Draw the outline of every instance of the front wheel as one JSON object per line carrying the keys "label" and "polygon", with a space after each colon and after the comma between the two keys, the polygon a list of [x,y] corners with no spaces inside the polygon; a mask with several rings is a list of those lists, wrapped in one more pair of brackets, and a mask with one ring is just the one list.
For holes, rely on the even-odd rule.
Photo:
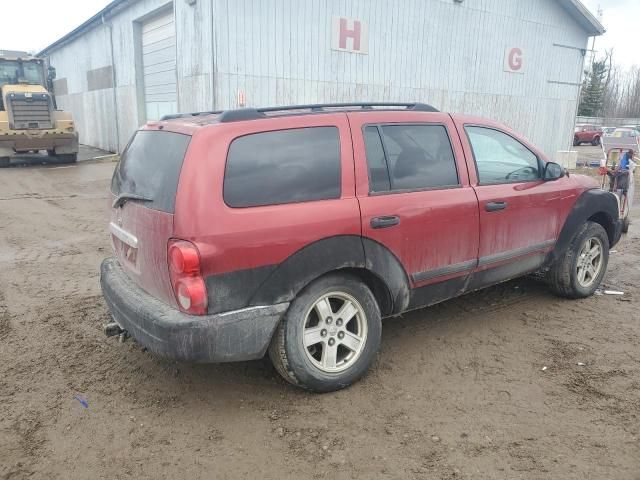
{"label": "front wheel", "polygon": [[569,298],[584,298],[593,294],[600,285],[607,268],[609,256],[609,242],[607,234],[602,226],[594,222],[588,221],[577,231],[564,255],[553,265],[549,272],[549,278],[551,287],[558,295]]}
{"label": "front wheel", "polygon": [[599,146],[600,144],[600,137],[596,137],[591,141],[592,146]]}
{"label": "front wheel", "polygon": [[275,333],[269,348],[269,356],[276,369],[288,382],[306,389],[318,392],[328,392],[345,388],[363,376],[370,366],[379,348],[381,333],[381,314],[377,303],[370,289],[356,277],[343,274],[331,274],[317,280],[305,288],[293,301]]}
{"label": "front wheel", "polygon": [[573,142],[573,146],[579,146],[580,144],[579,138],[576,136],[574,136]]}

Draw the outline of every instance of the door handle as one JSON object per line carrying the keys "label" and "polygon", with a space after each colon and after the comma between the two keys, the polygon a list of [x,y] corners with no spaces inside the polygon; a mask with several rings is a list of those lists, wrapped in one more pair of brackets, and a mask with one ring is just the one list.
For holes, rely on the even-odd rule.
{"label": "door handle", "polygon": [[507,202],[503,201],[497,201],[493,202],[489,202],[485,204],[485,210],[488,212],[503,210],[508,207],[507,206]]}
{"label": "door handle", "polygon": [[375,229],[386,228],[394,226],[400,224],[400,218],[397,216],[383,216],[381,217],[376,217],[372,218],[370,223],[372,228]]}

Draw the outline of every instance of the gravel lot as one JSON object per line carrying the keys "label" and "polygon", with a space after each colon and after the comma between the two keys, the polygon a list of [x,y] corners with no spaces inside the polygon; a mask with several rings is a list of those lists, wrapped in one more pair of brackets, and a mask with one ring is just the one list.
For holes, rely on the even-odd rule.
{"label": "gravel lot", "polygon": [[600,295],[581,301],[560,300],[530,278],[515,281],[385,322],[381,353],[367,378],[347,390],[325,395],[307,394],[282,382],[267,361],[222,365],[179,364],[154,357],[131,340],[123,344],[104,337],[100,326],[109,319],[99,288],[99,263],[109,252],[107,190],[114,163],[86,162],[68,166],[32,166],[0,169],[0,479],[39,478],[183,478],[480,479],[640,479],[640,221],[612,254],[606,285],[625,291],[625,296]]}

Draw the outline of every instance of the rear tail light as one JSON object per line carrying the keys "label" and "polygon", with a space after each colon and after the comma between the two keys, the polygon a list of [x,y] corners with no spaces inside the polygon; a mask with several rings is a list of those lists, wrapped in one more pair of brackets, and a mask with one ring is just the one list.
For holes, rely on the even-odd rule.
{"label": "rear tail light", "polygon": [[170,240],[168,246],[168,256],[169,270],[172,286],[176,300],[181,311],[195,315],[204,315],[207,311],[207,291],[205,283],[201,273],[200,256],[198,249],[193,243],[183,240]]}

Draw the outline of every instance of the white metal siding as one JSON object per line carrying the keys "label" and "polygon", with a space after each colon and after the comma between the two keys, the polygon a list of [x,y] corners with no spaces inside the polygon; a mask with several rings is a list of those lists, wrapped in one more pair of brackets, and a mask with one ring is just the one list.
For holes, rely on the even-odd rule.
{"label": "white metal siding", "polygon": [[[244,90],[247,105],[276,105],[302,103],[354,101],[423,101],[443,110],[485,116],[505,123],[527,136],[553,158],[556,151],[570,146],[578,86],[548,82],[554,80],[579,82],[583,58],[578,50],[555,47],[554,43],[583,48],[587,45],[587,34],[555,0],[473,0],[458,4],[450,0],[407,0],[392,2],[385,0],[213,0],[216,43],[216,108],[236,107],[238,90]],[[368,25],[368,56],[331,50],[331,16],[358,19]],[[524,51],[525,74],[516,74],[503,71],[506,47],[519,47]]]}
{"label": "white metal siding", "polygon": [[[237,107],[238,89],[244,92],[248,106],[337,101],[424,101],[444,110],[485,116],[503,122],[526,135],[552,158],[557,150],[570,148],[578,89],[583,60],[580,49],[587,47],[587,34],[556,0],[468,0],[460,4],[446,0],[200,0],[196,2],[161,0],[138,0],[105,21],[113,30],[116,89],[87,91],[86,71],[110,65],[109,28],[101,23],[50,54],[59,78],[67,78],[68,94],[58,96],[58,104],[76,114],[82,142],[108,149],[122,149],[145,115],[144,83],[138,76],[141,61],[136,67],[135,31],[158,12],[174,11],[177,48],[177,84],[172,94],[182,111]],[[331,20],[334,15],[366,22],[369,34],[368,55],[331,50]],[[505,48],[514,46],[523,49],[526,66],[524,74],[504,72]],[[159,84],[167,80],[168,71],[155,76]],[[153,101],[166,91],[150,92]]]}
{"label": "white metal siding", "polygon": [[174,17],[173,12],[171,11],[147,21],[142,24],[142,59],[144,92],[146,120],[157,120],[163,115],[177,112],[176,48],[176,41]]}

